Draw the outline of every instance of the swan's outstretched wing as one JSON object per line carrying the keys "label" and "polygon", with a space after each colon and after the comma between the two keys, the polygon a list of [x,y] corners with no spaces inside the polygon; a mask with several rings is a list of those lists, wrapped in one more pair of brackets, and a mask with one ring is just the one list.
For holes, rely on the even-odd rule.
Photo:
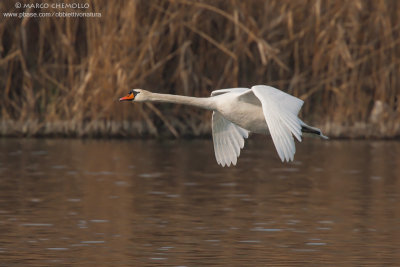
{"label": "swan's outstretched wing", "polygon": [[298,141],[301,141],[301,122],[297,115],[300,109],[303,104],[302,100],[269,86],[258,85],[251,88],[255,96],[260,100],[265,118],[274,144],[281,160],[285,161],[293,160],[295,152],[295,146],[292,134],[295,136]]}
{"label": "swan's outstretched wing", "polygon": [[251,89],[247,88],[229,88],[227,89],[223,89],[215,90],[211,92],[211,96],[215,96],[226,93],[232,93],[230,92],[234,93],[234,92],[238,93],[242,93]]}
{"label": "swan's outstretched wing", "polygon": [[240,155],[240,149],[244,147],[244,138],[248,138],[248,131],[240,127],[226,119],[217,111],[214,111],[212,117],[212,133],[214,148],[215,156],[218,163],[222,166],[230,166],[231,164],[236,165],[238,156]]}

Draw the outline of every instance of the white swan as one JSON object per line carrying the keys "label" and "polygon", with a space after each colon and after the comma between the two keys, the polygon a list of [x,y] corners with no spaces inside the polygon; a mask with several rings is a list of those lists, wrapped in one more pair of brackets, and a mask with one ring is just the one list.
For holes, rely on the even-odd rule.
{"label": "white swan", "polygon": [[309,133],[326,139],[327,137],[323,135],[320,129],[309,126],[299,119],[297,115],[304,101],[270,86],[261,85],[257,85],[250,88],[235,88],[216,90],[211,93],[211,97],[200,98],[176,95],[154,93],[141,89],[132,89],[126,96],[119,99],[121,101],[146,102],[146,101],[182,104],[194,106],[213,111],[212,120],[212,135],[213,139],[215,156],[218,164],[225,166],[236,165],[240,153],[240,149],[244,147],[244,139],[248,137],[249,132],[264,134],[270,134],[281,161],[292,161],[295,153],[294,135],[298,141],[301,141],[302,133]]}

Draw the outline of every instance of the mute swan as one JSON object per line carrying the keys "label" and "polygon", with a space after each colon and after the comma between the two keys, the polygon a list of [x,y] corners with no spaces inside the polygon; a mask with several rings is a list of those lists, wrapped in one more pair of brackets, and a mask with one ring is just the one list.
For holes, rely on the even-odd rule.
{"label": "mute swan", "polygon": [[224,167],[225,166],[236,165],[240,153],[240,149],[244,147],[244,139],[247,138],[250,132],[265,134],[270,134],[278,154],[282,162],[287,161],[293,161],[295,150],[295,145],[293,135],[301,143],[302,133],[309,133],[327,139],[322,133],[320,129],[309,126],[299,119],[297,115],[303,104],[303,101],[284,92],[270,86],[261,85],[257,85],[250,88],[235,88],[216,90],[211,93],[211,97],[204,97],[200,98],[177,95],[163,94],[154,93],[141,89],[133,89],[125,96],[120,98],[119,101],[145,102],[149,101],[182,104],[193,106],[213,111],[212,118],[212,133],[215,155],[217,163]]}

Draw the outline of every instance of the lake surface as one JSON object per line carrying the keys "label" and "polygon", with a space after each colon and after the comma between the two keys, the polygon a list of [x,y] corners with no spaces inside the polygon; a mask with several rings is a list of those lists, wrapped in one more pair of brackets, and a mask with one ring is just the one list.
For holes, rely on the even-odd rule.
{"label": "lake surface", "polygon": [[271,141],[260,138],[251,138],[239,159],[237,167],[222,168],[215,162],[211,140],[146,141],[135,140],[0,139],[0,266],[69,266],[73,264],[84,266],[263,266],[400,266],[400,141],[326,141],[307,139],[298,145],[294,163],[281,163]]}

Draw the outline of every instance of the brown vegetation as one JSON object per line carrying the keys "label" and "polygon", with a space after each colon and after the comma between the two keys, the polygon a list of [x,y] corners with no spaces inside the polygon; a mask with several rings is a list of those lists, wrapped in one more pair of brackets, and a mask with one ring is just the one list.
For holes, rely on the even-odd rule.
{"label": "brown vegetation", "polygon": [[[126,136],[142,134],[151,135],[202,135],[210,132],[210,113],[183,106],[142,104],[133,105],[116,103],[116,99],[131,88],[141,88],[160,92],[207,97],[212,89],[261,84],[272,85],[306,100],[301,116],[306,121],[322,127],[327,134],[333,136],[370,136],[391,137],[400,135],[399,104],[400,76],[400,2],[396,0],[380,1],[313,0],[309,1],[274,0],[266,1],[192,1],[186,0],[126,1],[86,0],[91,6],[87,9],[16,9],[13,1],[0,1],[0,38],[0,135]],[[101,18],[5,18],[3,12],[24,12],[101,12]],[[36,0],[21,3],[39,3]],[[62,1],[69,4],[75,1]]]}

